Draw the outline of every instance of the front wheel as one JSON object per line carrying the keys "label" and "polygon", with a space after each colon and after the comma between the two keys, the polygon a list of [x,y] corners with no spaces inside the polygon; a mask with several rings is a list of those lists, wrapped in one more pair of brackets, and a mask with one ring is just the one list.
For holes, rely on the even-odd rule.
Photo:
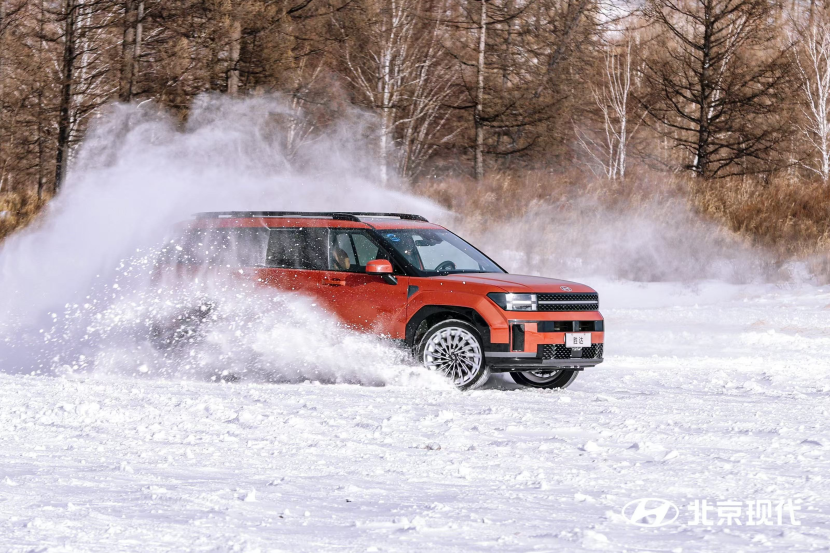
{"label": "front wheel", "polygon": [[571,370],[551,370],[546,371],[538,370],[540,371],[511,372],[510,375],[516,383],[527,387],[540,388],[567,388],[576,378],[579,371]]}
{"label": "front wheel", "polygon": [[449,377],[459,390],[472,390],[482,385],[489,379],[489,371],[486,367],[481,339],[476,329],[464,321],[451,319],[434,325],[424,335],[418,347],[418,357],[427,369],[440,372]]}

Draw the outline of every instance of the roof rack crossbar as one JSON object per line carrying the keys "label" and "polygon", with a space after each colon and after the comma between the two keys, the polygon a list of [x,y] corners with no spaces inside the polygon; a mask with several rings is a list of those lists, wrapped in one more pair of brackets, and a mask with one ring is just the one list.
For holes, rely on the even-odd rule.
{"label": "roof rack crossbar", "polygon": [[386,217],[397,218],[405,220],[411,220],[428,222],[426,218],[420,215],[415,214],[397,213],[373,212],[347,212],[347,214],[353,215],[359,217]]}
{"label": "roof rack crossbar", "polygon": [[344,220],[360,222],[360,217],[393,217],[405,220],[410,220],[428,222],[423,216],[413,214],[395,213],[365,212],[313,212],[291,211],[227,211],[223,212],[202,212],[194,215],[196,219],[219,218],[286,217],[294,216],[303,217],[310,217],[331,218],[337,220]]}

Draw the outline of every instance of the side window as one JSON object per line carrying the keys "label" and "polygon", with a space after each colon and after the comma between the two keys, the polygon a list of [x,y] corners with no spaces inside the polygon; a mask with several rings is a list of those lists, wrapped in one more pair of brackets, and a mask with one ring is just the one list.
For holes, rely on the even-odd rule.
{"label": "side window", "polygon": [[379,258],[387,259],[387,255],[361,230],[343,230],[331,229],[329,268],[334,271],[365,272],[366,263]]}
{"label": "side window", "polygon": [[350,235],[348,232],[342,232],[332,231],[333,239],[331,260],[332,262],[331,267],[334,270],[347,271],[355,271],[357,266],[357,261]]}
{"label": "side window", "polygon": [[366,264],[370,261],[378,259],[379,247],[375,244],[365,235],[361,233],[354,233],[352,236],[359,265],[365,268]]}
{"label": "side window", "polygon": [[225,229],[197,229],[187,232],[182,240],[173,247],[177,253],[177,263],[194,264],[223,265],[234,267],[261,266],[265,263],[268,230],[259,228],[227,228]]}
{"label": "side window", "polygon": [[231,259],[238,261],[239,266],[248,267],[261,267],[265,265],[269,233],[268,229],[262,228],[242,228],[238,229],[230,229],[230,249]]}
{"label": "side window", "polygon": [[273,228],[270,232],[270,238],[268,242],[266,263],[268,267],[316,270],[323,270],[327,268],[326,257],[326,229],[312,228]]}

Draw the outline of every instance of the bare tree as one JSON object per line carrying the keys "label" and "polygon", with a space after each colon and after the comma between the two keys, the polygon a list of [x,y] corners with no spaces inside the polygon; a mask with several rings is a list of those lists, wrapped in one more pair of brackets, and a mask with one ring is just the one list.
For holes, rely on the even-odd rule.
{"label": "bare tree", "polygon": [[54,189],[56,194],[65,180],[69,158],[72,92],[76,66],[77,54],[77,24],[80,0],[64,0],[62,16],[63,22],[63,54],[61,60],[61,87],[58,124],[56,167]]}
{"label": "bare tree", "polygon": [[821,21],[810,24],[808,29],[801,30],[802,41],[793,51],[793,56],[798,73],[803,101],[802,110],[806,122],[801,125],[801,130],[817,155],[818,159],[812,162],[801,162],[805,167],[818,175],[826,185],[830,179],[830,35],[826,21]]}
{"label": "bare tree", "polygon": [[[660,131],[665,132],[679,148],[688,153],[687,167],[696,175],[707,178],[765,169],[785,131],[785,124],[775,117],[785,89],[782,85],[787,75],[786,53],[775,44],[775,29],[768,24],[776,15],[776,6],[768,0],[649,0],[647,13],[662,33],[655,49],[656,54],[646,61],[645,76],[654,94],[643,102]],[[752,161],[758,162],[755,170],[747,164]]]}
{"label": "bare tree", "polygon": [[[421,3],[414,0],[394,0],[384,1],[370,0],[362,3],[360,10],[336,23],[344,40],[343,57],[345,75],[358,93],[358,102],[377,110],[379,115],[378,148],[380,181],[385,182],[389,179],[389,169],[395,166],[401,176],[410,177],[419,169],[424,159],[431,151],[429,144],[442,128],[446,117],[441,115],[454,78],[441,55],[439,44],[441,26],[440,17],[426,17],[418,11]],[[401,157],[394,164],[392,160],[394,146],[402,147]],[[439,2],[433,13],[440,16],[443,10],[443,2]]]}
{"label": "bare tree", "polygon": [[[10,140],[14,135],[6,126],[11,123],[6,122],[8,109],[12,104],[7,101],[5,85],[8,78],[6,64],[9,49],[8,31],[19,19],[23,14],[23,10],[25,6],[25,0],[19,0],[15,2],[11,0],[0,0],[0,190],[2,190],[7,177],[8,156],[4,154],[4,138]],[[4,137],[4,129],[7,129],[7,136]]]}
{"label": "bare tree", "polygon": [[478,43],[476,67],[476,78],[474,108],[475,143],[474,152],[474,168],[476,180],[481,181],[484,177],[484,119],[483,115],[485,96],[486,49],[487,43],[488,11],[487,0],[479,0],[481,5],[478,27]]}
{"label": "bare tree", "polygon": [[550,145],[562,134],[572,137],[555,126],[560,120],[570,128],[565,99],[573,98],[579,86],[581,67],[591,65],[591,45],[598,36],[598,3],[593,0],[469,0],[458,4],[452,11],[452,25],[457,31],[447,38],[445,46],[459,62],[460,94],[456,108],[472,114],[472,129],[462,134],[472,152],[475,177],[481,181],[487,170],[488,160],[505,165],[524,159],[532,159],[534,154],[544,151],[543,157],[550,159]]}
{"label": "bare tree", "polygon": [[119,97],[121,101],[130,102],[135,95],[139,61],[143,36],[144,0],[124,0],[124,27],[122,47],[122,58],[121,77],[119,85]]}
{"label": "bare tree", "polygon": [[632,42],[629,37],[621,47],[610,46],[604,56],[603,87],[592,89],[592,95],[602,120],[601,139],[594,138],[591,133],[578,129],[576,132],[579,143],[601,169],[606,178],[623,180],[625,176],[629,142],[635,132],[642,118],[630,129],[629,122],[631,111],[630,105],[632,85],[632,77],[631,54]]}

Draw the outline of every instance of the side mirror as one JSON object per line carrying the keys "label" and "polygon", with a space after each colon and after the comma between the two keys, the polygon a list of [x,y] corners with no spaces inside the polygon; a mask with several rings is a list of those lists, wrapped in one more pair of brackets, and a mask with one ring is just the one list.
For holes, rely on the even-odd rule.
{"label": "side mirror", "polygon": [[397,284],[397,280],[393,274],[393,268],[391,263],[387,260],[377,259],[368,262],[366,266],[366,273],[381,276],[386,283],[393,284]]}

